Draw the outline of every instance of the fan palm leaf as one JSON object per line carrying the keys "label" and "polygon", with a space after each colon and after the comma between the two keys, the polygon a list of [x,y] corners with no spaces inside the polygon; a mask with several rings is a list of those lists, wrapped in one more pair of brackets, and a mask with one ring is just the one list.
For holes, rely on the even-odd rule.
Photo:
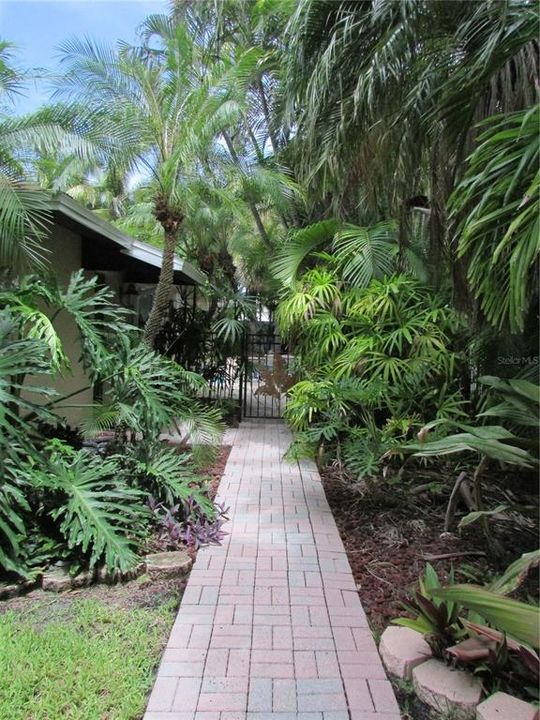
{"label": "fan palm leaf", "polygon": [[395,225],[388,223],[382,223],[371,228],[363,228],[348,224],[338,231],[334,237],[333,248],[336,258],[342,266],[342,278],[356,287],[367,287],[372,280],[391,275],[395,270],[395,256],[397,252],[397,231]]}

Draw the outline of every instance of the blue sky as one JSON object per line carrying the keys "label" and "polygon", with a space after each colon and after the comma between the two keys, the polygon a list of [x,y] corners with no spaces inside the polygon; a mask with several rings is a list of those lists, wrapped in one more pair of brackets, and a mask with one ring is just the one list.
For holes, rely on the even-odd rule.
{"label": "blue sky", "polygon": [[[75,36],[86,36],[113,43],[118,39],[135,41],[136,29],[148,14],[168,11],[169,4],[167,0],[0,0],[0,38],[13,42],[17,46],[16,65],[23,68],[44,68],[54,72],[58,71],[58,46],[62,41]],[[50,91],[45,81],[36,81],[26,88],[24,96],[19,98],[16,104],[16,112],[20,113],[34,110],[48,99]]]}

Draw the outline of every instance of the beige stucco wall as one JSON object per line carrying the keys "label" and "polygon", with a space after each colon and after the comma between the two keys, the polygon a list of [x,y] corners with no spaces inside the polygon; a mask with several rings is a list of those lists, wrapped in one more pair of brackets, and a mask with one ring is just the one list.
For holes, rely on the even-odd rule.
{"label": "beige stucco wall", "polygon": [[[55,318],[54,326],[62,341],[64,350],[70,361],[70,369],[63,372],[62,376],[51,382],[50,376],[36,376],[27,378],[27,383],[51,385],[63,396],[84,388],[88,386],[89,382],[79,361],[81,353],[78,330],[75,323],[67,313],[62,312]],[[50,251],[49,262],[60,283],[67,285],[72,273],[81,268],[81,237],[68,229],[55,225],[47,242],[47,247]],[[63,407],[57,413],[64,417],[70,425],[75,426],[79,425],[84,412],[88,412],[88,406],[92,404],[93,396],[92,389],[87,389],[66,401]],[[37,396],[30,393],[26,396],[35,402]]]}

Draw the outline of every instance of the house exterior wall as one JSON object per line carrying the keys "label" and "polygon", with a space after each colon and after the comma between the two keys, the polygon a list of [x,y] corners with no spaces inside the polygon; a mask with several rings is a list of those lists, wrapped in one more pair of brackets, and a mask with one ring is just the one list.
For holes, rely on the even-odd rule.
{"label": "house exterior wall", "polygon": [[[52,386],[63,396],[88,386],[89,382],[79,360],[81,352],[78,329],[75,323],[67,313],[61,311],[54,321],[55,328],[62,341],[64,350],[69,359],[70,368],[63,371],[62,376],[52,380],[51,376],[34,376],[26,378],[26,384],[47,385]],[[47,241],[47,248],[50,252],[49,257],[50,264],[53,271],[62,285],[67,285],[72,273],[80,269],[81,265],[81,252],[82,242],[81,237],[72,231],[55,224]],[[71,426],[79,425],[84,413],[84,406],[89,406],[93,399],[93,389],[87,389],[66,401],[65,405],[58,410],[58,414],[66,419]],[[38,396],[32,393],[27,393],[26,398],[35,402]]]}

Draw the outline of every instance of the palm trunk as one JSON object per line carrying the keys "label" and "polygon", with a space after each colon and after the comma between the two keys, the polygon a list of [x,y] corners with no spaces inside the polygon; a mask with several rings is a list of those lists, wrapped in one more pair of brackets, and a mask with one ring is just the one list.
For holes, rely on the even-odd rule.
{"label": "palm trunk", "polygon": [[164,229],[164,242],[161,269],[156,287],[151,310],[145,325],[143,335],[143,341],[152,349],[154,343],[168,310],[174,281],[174,259],[178,229],[183,219],[183,215],[170,209],[165,199],[157,197],[155,207],[155,216]]}
{"label": "palm trunk", "polygon": [[[248,199],[247,204],[250,209],[261,238],[268,249],[272,249],[272,244],[263,223],[259,212],[254,202]],[[232,159],[239,169],[241,172],[242,170],[240,160],[237,154],[232,141],[230,137],[226,131],[222,131],[222,135],[224,139]]]}
{"label": "palm trunk", "polygon": [[279,150],[277,137],[274,132],[273,119],[269,109],[261,76],[257,76],[257,87],[261,102],[262,109],[269,135],[270,141],[274,155],[277,156]]}
{"label": "palm trunk", "polygon": [[174,256],[176,244],[176,236],[172,233],[166,233],[165,236],[161,268],[158,282],[156,286],[152,307],[144,328],[143,339],[146,344],[152,348],[156,337],[161,327],[162,322],[168,309],[174,277]]}
{"label": "palm trunk", "polygon": [[[279,150],[279,145],[277,137],[274,131],[273,118],[269,109],[261,76],[258,76],[256,83],[261,102],[263,113],[265,120],[274,157],[277,158]],[[296,227],[300,227],[300,222],[294,205],[292,205],[290,212],[292,220],[292,224]],[[289,230],[290,223],[283,213],[279,213],[285,228]],[[257,155],[259,156],[258,146],[252,136],[252,141],[256,148]],[[252,135],[251,130],[248,125],[248,129]]]}

